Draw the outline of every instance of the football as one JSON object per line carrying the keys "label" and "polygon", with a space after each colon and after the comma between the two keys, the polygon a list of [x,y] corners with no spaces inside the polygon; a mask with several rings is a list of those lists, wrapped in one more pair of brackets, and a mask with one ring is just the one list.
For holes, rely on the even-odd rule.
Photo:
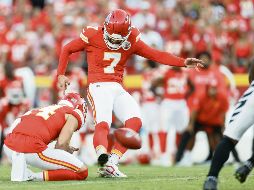
{"label": "football", "polygon": [[137,134],[134,130],[127,128],[118,128],[120,129],[116,129],[114,132],[115,139],[123,146],[129,149],[140,149],[142,145],[142,142],[140,137],[138,133]]}

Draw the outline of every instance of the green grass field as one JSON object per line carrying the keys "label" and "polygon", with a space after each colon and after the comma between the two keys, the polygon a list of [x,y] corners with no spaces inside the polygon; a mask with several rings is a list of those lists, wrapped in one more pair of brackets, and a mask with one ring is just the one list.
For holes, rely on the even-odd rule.
{"label": "green grass field", "polygon": [[[203,166],[187,167],[188,168],[178,167],[172,167],[168,168],[145,166],[121,166],[121,170],[125,172],[129,177],[125,179],[111,179],[97,177],[96,167],[89,167],[89,178],[85,181],[77,181],[55,182],[25,182],[19,183],[10,181],[10,167],[6,166],[0,166],[0,189],[3,190],[11,189],[24,190],[69,190],[140,190],[196,190],[202,189],[202,185],[206,175],[208,168]],[[220,190],[254,190],[254,183],[253,174],[244,185],[235,180],[233,175],[234,169],[233,167],[225,167],[221,173],[219,186]]]}

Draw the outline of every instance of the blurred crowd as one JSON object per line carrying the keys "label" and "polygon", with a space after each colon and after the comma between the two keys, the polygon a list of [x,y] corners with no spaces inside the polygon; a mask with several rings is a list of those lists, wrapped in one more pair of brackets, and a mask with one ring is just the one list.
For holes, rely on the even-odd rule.
{"label": "blurred crowd", "polygon": [[[105,0],[33,0],[1,0],[0,5],[0,61],[1,65],[7,61],[11,61],[15,67],[21,67],[25,65],[31,67],[36,74],[40,74],[49,75],[52,69],[56,68],[61,47],[72,39],[78,37],[83,27],[89,25],[100,25],[104,22],[105,16],[110,10],[117,8],[121,8],[128,11],[132,16],[132,22],[143,34],[142,38],[147,43],[156,47],[183,57],[192,57],[202,51],[210,51],[215,61],[225,65],[233,71],[239,73],[246,72],[249,60],[253,57],[253,46],[251,43],[254,38],[254,4],[253,0],[145,0],[113,0],[109,1]],[[142,65],[135,65],[135,59],[129,61],[127,69],[127,74],[138,73],[142,71]],[[87,66],[85,59],[85,55],[77,55],[72,57],[72,61],[76,64],[83,65],[84,70]]]}
{"label": "blurred crowd", "polygon": [[[247,73],[249,64],[254,58],[254,47],[252,43],[254,39],[254,0],[124,0],[31,0],[0,0],[0,124],[2,128],[8,128],[16,117],[24,113],[32,107],[46,106],[55,102],[64,93],[58,91],[56,85],[56,70],[61,47],[73,39],[78,37],[83,28],[88,25],[96,26],[103,23],[108,12],[116,8],[127,10],[131,14],[132,22],[142,33],[141,39],[151,46],[174,54],[183,57],[198,57],[206,62],[205,68],[200,72],[171,68],[158,67],[156,63],[134,56],[127,62],[126,74],[143,74],[143,81],[141,91],[133,94],[141,105],[144,119],[144,125],[141,132],[145,146],[139,153],[139,161],[146,163],[152,160],[154,164],[167,165],[178,162],[193,148],[196,134],[200,130],[206,133],[210,150],[207,159],[211,159],[213,150],[221,138],[227,112],[234,103],[238,96],[232,73]],[[85,87],[84,80],[87,70],[86,53],[82,52],[71,56],[70,61],[66,74],[72,81],[69,89],[85,95]],[[35,89],[34,76],[50,76],[53,82],[46,88]],[[92,149],[89,153],[85,148],[84,151],[96,160]],[[92,139],[84,141],[85,131],[81,136],[82,142],[90,143]],[[121,126],[116,118],[113,125]],[[5,136],[6,131],[1,130],[1,137]],[[234,151],[235,159],[239,161],[236,151]],[[192,163],[187,158],[187,164]],[[171,141],[167,141],[169,134]],[[228,82],[223,79],[227,78]]]}

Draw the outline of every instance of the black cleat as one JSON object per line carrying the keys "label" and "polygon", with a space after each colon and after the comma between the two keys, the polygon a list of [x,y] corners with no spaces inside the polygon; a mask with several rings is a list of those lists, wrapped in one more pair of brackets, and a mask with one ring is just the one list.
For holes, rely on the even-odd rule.
{"label": "black cleat", "polygon": [[102,166],[101,167],[105,165],[103,164],[106,164],[108,160],[108,154],[101,154],[98,158],[98,165]]}
{"label": "black cleat", "polygon": [[204,183],[203,188],[203,190],[217,190],[217,185],[218,181],[216,177],[212,176],[208,176]]}
{"label": "black cleat", "polygon": [[248,161],[245,164],[237,169],[234,175],[235,175],[235,177],[240,183],[244,183],[246,180],[253,167],[252,163]]}

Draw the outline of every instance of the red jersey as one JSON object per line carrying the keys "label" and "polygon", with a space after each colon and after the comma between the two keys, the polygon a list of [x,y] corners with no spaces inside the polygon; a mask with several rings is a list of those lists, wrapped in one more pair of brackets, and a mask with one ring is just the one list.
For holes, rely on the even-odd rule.
{"label": "red jersey", "polygon": [[130,48],[126,50],[122,48],[115,50],[110,50],[106,45],[104,41],[103,34],[103,27],[93,27],[89,26],[83,30],[79,39],[74,40],[67,44],[62,50],[60,57],[58,69],[58,75],[64,75],[70,54],[75,52],[82,51],[86,51],[87,55],[88,67],[88,83],[101,82],[115,82],[122,83],[124,70],[126,66],[126,61],[131,55],[136,54],[146,58],[163,64],[175,66],[184,66],[184,59],[175,56],[171,54],[154,49],[145,44],[140,38],[141,35],[138,29],[134,28],[131,29],[131,33],[127,41],[130,43]]}
{"label": "red jersey", "polygon": [[187,92],[188,87],[187,84],[188,76],[186,72],[182,70],[177,71],[177,70],[170,69],[165,73],[164,80],[164,98],[169,99],[184,99]]}
{"label": "red jersey", "polygon": [[47,144],[56,139],[59,135],[66,121],[65,114],[70,114],[77,118],[78,122],[78,130],[84,122],[84,115],[80,111],[67,106],[61,105],[52,105],[47,107],[32,110],[28,112],[21,117],[20,116],[21,121],[14,129],[11,134],[7,135],[5,140],[5,144],[10,148],[18,152],[31,153],[39,152],[43,151],[47,148]]}
{"label": "red jersey", "polygon": [[208,84],[209,84],[211,80],[216,80],[219,85],[218,86],[218,90],[222,92],[225,92],[226,89],[227,91],[226,80],[222,73],[221,73],[216,65],[213,65],[206,69],[200,69],[200,71],[192,70],[189,71],[189,77],[191,81],[192,81],[194,85],[196,90],[195,91],[193,94],[188,100],[189,107],[192,108],[194,101],[194,96],[198,96],[201,94],[207,93],[206,92],[206,88]]}
{"label": "red jersey", "polygon": [[29,49],[29,45],[27,41],[28,40],[22,39],[17,39],[11,43],[10,51],[11,57],[11,59],[14,65],[17,67],[23,66],[24,62],[26,61],[26,57],[28,53]]}
{"label": "red jersey", "polygon": [[197,121],[208,126],[214,126],[218,125],[222,126],[224,123],[224,117],[229,107],[228,99],[226,94],[220,93],[219,92],[215,98],[212,98],[210,97],[205,93],[200,96],[195,98],[194,102],[194,108],[192,108],[198,112]]}

